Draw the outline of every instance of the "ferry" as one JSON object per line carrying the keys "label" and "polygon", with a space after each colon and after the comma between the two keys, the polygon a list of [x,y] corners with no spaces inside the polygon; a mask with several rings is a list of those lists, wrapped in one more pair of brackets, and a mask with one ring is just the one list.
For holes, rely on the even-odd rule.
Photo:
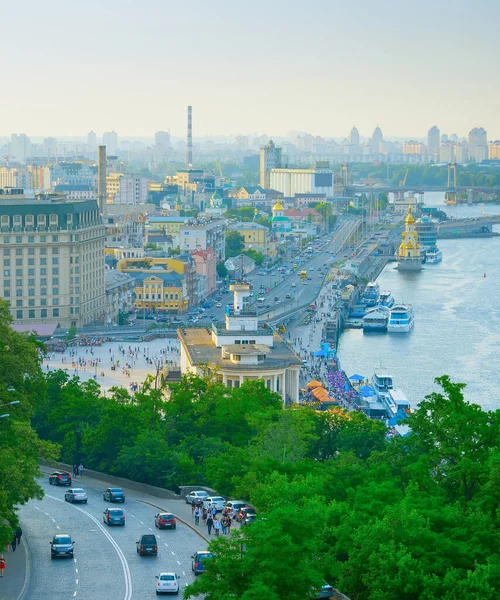
{"label": "ferry", "polygon": [[380,293],[379,300],[379,305],[384,307],[391,308],[394,304],[395,300],[391,292],[389,291],[384,291]]}
{"label": "ferry", "polygon": [[387,327],[389,316],[389,308],[381,306],[378,306],[367,310],[366,315],[362,319],[362,325],[363,331],[387,331]]}
{"label": "ferry", "polygon": [[408,304],[398,304],[391,307],[387,328],[388,333],[407,333],[414,327],[414,316],[413,307]]}
{"label": "ferry", "polygon": [[442,261],[442,252],[437,247],[433,247],[433,248],[428,249],[426,253],[426,264],[434,264],[438,263]]}
{"label": "ferry", "polygon": [[372,385],[377,395],[384,394],[388,394],[389,391],[393,389],[393,380],[392,376],[382,371],[378,371],[373,374],[372,379]]}
{"label": "ferry", "polygon": [[369,307],[376,306],[378,302],[379,296],[379,284],[375,282],[369,282],[366,287],[362,299],[362,303]]}
{"label": "ferry", "polygon": [[386,409],[387,420],[387,424],[392,426],[397,424],[401,420],[405,418],[411,411],[410,403],[407,397],[403,391],[398,389],[394,389],[393,380],[391,375],[382,371],[374,373],[372,377],[372,385],[377,397],[384,405]]}

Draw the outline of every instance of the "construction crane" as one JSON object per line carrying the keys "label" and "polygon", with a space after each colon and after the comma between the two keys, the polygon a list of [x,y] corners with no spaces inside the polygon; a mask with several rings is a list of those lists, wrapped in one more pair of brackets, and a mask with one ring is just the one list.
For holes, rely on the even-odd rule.
{"label": "construction crane", "polygon": [[406,172],[404,178],[399,182],[399,186],[402,187],[406,186],[406,184],[409,172],[409,166],[406,170]]}
{"label": "construction crane", "polygon": [[223,178],[223,182],[224,184],[228,184],[230,183],[230,179],[224,176],[222,170],[219,160],[216,160],[215,163],[216,170],[217,170],[221,178]]}
{"label": "construction crane", "polygon": [[5,160],[5,167],[7,168],[9,165],[9,155],[4,155],[3,157]]}
{"label": "construction crane", "polygon": [[456,164],[448,163],[448,173],[447,186],[448,190],[445,194],[445,203],[449,205],[457,205],[457,177]]}

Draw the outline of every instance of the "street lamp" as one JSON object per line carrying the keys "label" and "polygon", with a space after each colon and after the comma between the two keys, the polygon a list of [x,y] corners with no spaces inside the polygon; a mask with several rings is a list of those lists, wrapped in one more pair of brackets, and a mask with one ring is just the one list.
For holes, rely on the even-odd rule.
{"label": "street lamp", "polygon": [[11,417],[10,416],[10,414],[2,414],[1,416],[0,414],[0,419],[3,418]]}
{"label": "street lamp", "polygon": [[0,407],[9,406],[14,406],[20,404],[20,401],[18,400],[10,402],[7,403],[1,404],[0,403]]}

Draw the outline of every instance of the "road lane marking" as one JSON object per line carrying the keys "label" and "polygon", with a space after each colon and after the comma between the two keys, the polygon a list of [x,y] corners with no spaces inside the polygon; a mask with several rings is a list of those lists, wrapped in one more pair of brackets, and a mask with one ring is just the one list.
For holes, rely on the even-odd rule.
{"label": "road lane marking", "polygon": [[35,509],[40,511],[41,509],[39,507],[35,506],[34,507]]}
{"label": "road lane marking", "polygon": [[60,526],[56,525],[56,527],[59,531],[60,530]]}
{"label": "road lane marking", "polygon": [[144,525],[144,522],[140,520],[140,523]]}
{"label": "road lane marking", "polygon": [[167,548],[168,546],[168,544],[166,543],[164,543]]}
{"label": "road lane marking", "polygon": [[76,579],[76,585],[78,585],[79,581],[79,579]]}
{"label": "road lane marking", "polygon": [[48,516],[49,516],[49,513],[45,512],[45,515]]}
{"label": "road lane marking", "polygon": [[150,526],[149,529],[150,531],[154,531],[153,530]]}
{"label": "road lane marking", "polygon": [[174,557],[175,555],[175,554],[172,550],[171,553]]}
{"label": "road lane marking", "polygon": [[51,520],[55,523],[56,522],[54,518],[51,518]]}
{"label": "road lane marking", "polygon": [[77,593],[77,591],[74,591],[73,596],[74,597],[76,597]]}
{"label": "road lane marking", "polygon": [[[99,521],[91,514],[87,511],[74,505],[71,505],[73,509],[83,513],[95,523],[112,545],[117,553],[122,566],[125,582],[125,591],[124,600],[132,600],[132,584],[131,575],[128,563],[122,550],[115,540]],[[59,502],[63,502],[64,501],[52,495],[46,494],[46,497],[48,497]],[[73,595],[76,596],[76,590]]]}
{"label": "road lane marking", "polygon": [[183,576],[187,576],[186,575],[185,571],[182,571]]}
{"label": "road lane marking", "polygon": [[78,573],[78,569],[77,568],[75,569],[76,573]]}
{"label": "road lane marking", "polygon": [[178,563],[176,564],[181,565],[181,562],[179,561],[176,562]]}

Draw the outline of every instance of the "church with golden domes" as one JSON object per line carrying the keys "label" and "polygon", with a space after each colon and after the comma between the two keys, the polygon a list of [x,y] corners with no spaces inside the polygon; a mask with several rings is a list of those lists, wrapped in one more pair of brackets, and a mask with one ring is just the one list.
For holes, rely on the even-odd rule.
{"label": "church with golden domes", "polygon": [[415,220],[412,214],[412,208],[410,204],[408,207],[408,214],[405,220],[405,230],[402,234],[402,240],[400,245],[396,254],[398,265],[398,269],[402,271],[416,271],[422,269],[422,260],[420,246],[418,239],[418,235],[415,226]]}

